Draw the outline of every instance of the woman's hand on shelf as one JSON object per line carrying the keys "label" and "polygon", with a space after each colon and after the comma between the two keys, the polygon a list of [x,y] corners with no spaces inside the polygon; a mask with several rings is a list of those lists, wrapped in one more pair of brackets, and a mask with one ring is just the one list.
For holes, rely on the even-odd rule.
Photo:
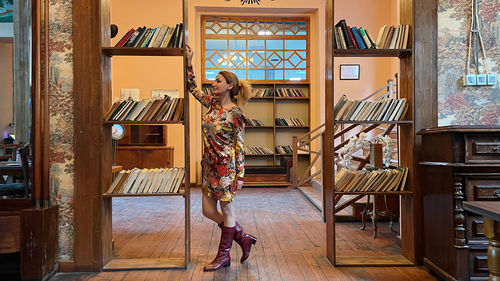
{"label": "woman's hand on shelf", "polygon": [[186,54],[187,66],[190,67],[192,66],[192,60],[194,53],[194,52],[189,45],[186,44],[185,50],[186,48]]}

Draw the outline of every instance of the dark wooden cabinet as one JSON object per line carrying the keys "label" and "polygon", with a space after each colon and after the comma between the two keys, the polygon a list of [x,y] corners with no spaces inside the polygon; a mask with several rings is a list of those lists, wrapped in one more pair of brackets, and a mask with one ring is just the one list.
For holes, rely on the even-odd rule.
{"label": "dark wooden cabinet", "polygon": [[173,167],[173,157],[174,151],[173,147],[157,146],[119,146],[117,153],[117,164],[121,166],[126,170],[136,168],[169,168]]}
{"label": "dark wooden cabinet", "polygon": [[422,152],[420,166],[420,171],[423,201],[423,213],[425,247],[424,252],[424,264],[430,269],[446,280],[488,280],[487,255],[488,240],[483,233],[483,218],[463,210],[463,201],[469,201],[500,200],[493,192],[500,190],[500,127],[472,126],[451,126],[427,129],[419,132],[422,136]]}

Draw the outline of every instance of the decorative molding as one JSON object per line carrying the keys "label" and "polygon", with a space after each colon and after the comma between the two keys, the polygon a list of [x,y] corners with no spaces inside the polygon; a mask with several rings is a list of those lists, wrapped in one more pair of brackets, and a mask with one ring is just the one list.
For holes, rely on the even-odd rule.
{"label": "decorative molding", "polygon": [[464,195],[463,190],[463,179],[460,177],[455,177],[454,180],[454,217],[453,221],[454,225],[454,244],[455,248],[463,249],[469,247],[466,245],[465,230],[465,216],[463,206]]}

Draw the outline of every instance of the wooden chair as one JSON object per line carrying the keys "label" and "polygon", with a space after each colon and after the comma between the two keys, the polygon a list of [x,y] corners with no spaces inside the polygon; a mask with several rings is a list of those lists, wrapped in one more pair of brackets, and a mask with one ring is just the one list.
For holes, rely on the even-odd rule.
{"label": "wooden chair", "polygon": [[6,161],[10,159],[12,160],[16,160],[16,151],[24,145],[22,144],[0,144],[0,161]]}
{"label": "wooden chair", "polygon": [[0,184],[0,196],[15,197],[28,197],[30,193],[30,173],[29,160],[30,150],[29,143],[25,143],[22,147],[18,149],[21,157],[22,166],[22,170],[24,179],[22,183],[14,183]]}

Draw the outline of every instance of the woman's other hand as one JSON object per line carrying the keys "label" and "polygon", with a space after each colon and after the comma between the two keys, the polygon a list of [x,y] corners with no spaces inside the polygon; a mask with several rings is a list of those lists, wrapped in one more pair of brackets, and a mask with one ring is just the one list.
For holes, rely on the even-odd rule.
{"label": "woman's other hand", "polygon": [[191,64],[194,53],[194,52],[189,45],[186,44],[185,51],[186,49],[186,56],[187,62],[187,66],[192,66],[192,64]]}

